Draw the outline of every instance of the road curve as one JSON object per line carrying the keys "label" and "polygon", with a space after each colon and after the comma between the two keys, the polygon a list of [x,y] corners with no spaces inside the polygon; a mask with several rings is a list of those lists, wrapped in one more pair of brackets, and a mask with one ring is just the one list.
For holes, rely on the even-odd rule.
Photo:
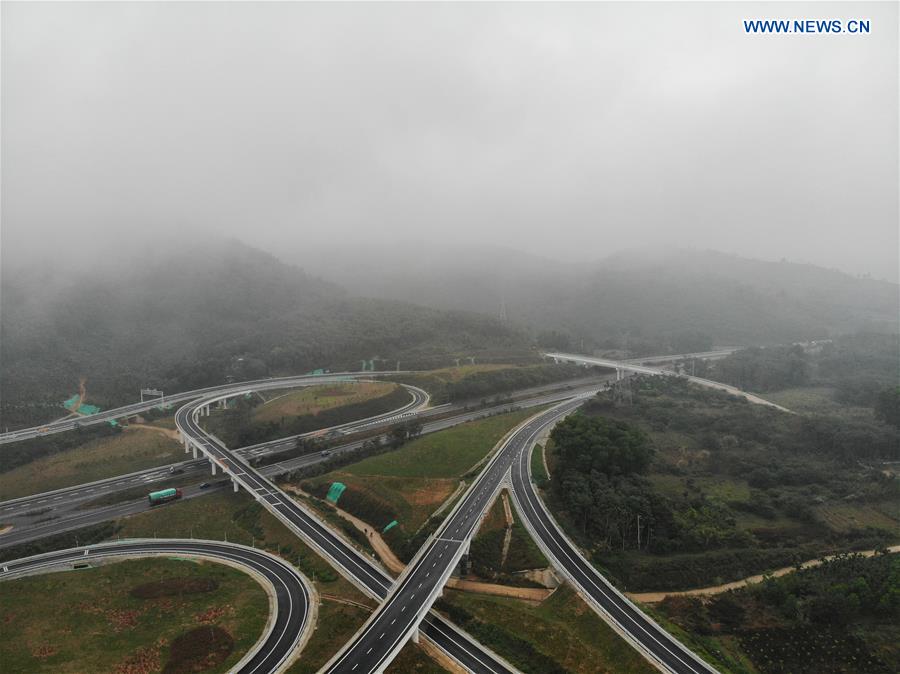
{"label": "road curve", "polygon": [[[259,471],[253,468],[235,453],[219,444],[200,427],[198,421],[201,409],[213,402],[215,398],[204,398],[185,405],[175,413],[176,425],[190,447],[195,447],[209,458],[214,468],[225,472],[276,517],[321,555],[327,559],[347,578],[366,594],[380,601],[386,597],[394,581],[384,570],[335,533],[321,520],[286,494]],[[511,666],[453,625],[436,614],[430,614],[423,622],[422,631],[429,640],[468,671],[480,674],[495,674],[516,672]]]}
{"label": "road curve", "polygon": [[157,399],[135,403],[85,416],[68,417],[38,426],[0,433],[0,445],[48,435],[134,415],[157,406],[162,402],[169,404],[183,403],[201,397],[214,397],[233,390],[234,395],[248,391],[256,391],[269,389],[332,383],[338,381],[342,381],[371,378],[375,376],[403,374],[403,371],[387,371],[383,372],[359,372],[331,373],[323,375],[301,375],[225,384],[183,392],[167,396],[162,400]]}
{"label": "road curve", "polygon": [[73,548],[6,562],[0,568],[0,581],[51,571],[63,566],[113,557],[179,556],[198,557],[231,564],[252,572],[255,576],[264,580],[275,599],[267,629],[262,637],[232,671],[248,674],[267,674],[283,670],[303,637],[313,626],[310,620],[310,589],[306,580],[297,570],[282,560],[261,550],[239,545],[212,541],[173,539],[135,539],[126,541]]}
{"label": "road curve", "polygon": [[416,630],[436,599],[459,560],[466,552],[483,516],[503,485],[510,466],[525,446],[533,442],[542,429],[581,404],[581,398],[564,402],[529,418],[512,431],[439,528],[428,540],[404,571],[385,600],[352,639],[329,663],[323,671],[333,674],[341,673],[364,674],[383,671],[410,637],[416,639]]}
{"label": "road curve", "polygon": [[552,565],[562,573],[596,611],[622,636],[660,670],[676,674],[706,674],[716,671],[699,658],[632,603],[606,580],[581,554],[573,543],[567,538],[549,512],[536,492],[530,475],[531,455],[534,441],[519,447],[519,452],[511,469],[511,492],[518,512],[526,527]]}

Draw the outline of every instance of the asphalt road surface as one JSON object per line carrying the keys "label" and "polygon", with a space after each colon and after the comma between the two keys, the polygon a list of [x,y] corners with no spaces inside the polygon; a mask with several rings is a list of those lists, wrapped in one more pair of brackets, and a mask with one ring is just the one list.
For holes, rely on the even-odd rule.
{"label": "asphalt road surface", "polygon": [[[90,508],[90,502],[123,490],[145,487],[148,493],[155,488],[153,484],[168,480],[179,480],[186,499],[213,493],[220,485],[209,477],[209,462],[205,459],[192,459],[181,463],[138,471],[130,474],[11,500],[0,503],[0,521],[13,526],[12,530],[0,536],[0,548],[37,539],[147,510],[149,506],[145,498]],[[534,395],[527,399],[486,408],[480,408],[429,421],[429,416],[439,412],[445,414],[453,411],[454,406],[435,408],[414,413],[423,423],[423,434],[443,430],[468,421],[514,409],[553,403],[598,388],[598,380],[594,379],[589,387],[582,381],[574,382],[578,386],[546,392],[544,387],[520,391],[518,395]],[[358,450],[362,445],[363,439],[328,448],[328,457],[315,452],[263,467],[258,470],[267,477],[319,463],[337,455]],[[244,458],[266,456],[294,448],[295,440],[288,438],[234,450]],[[370,423],[371,419],[340,426],[345,433],[353,432],[358,423]],[[203,490],[197,489],[197,482],[208,481],[213,487]],[[170,471],[171,466],[182,472],[173,475]]]}
{"label": "asphalt road surface", "polygon": [[[225,448],[204,432],[197,422],[200,408],[208,404],[204,398],[184,406],[176,412],[176,425],[185,437],[209,458],[216,470],[225,472],[273,514],[328,560],[365,593],[380,600],[387,596],[393,580],[384,570],[334,533],[324,522],[301,506],[258,471],[244,462],[232,451]],[[430,614],[423,623],[422,632],[443,651],[466,669],[479,674],[504,673],[515,671],[501,659],[460,630],[436,614]]]}
{"label": "asphalt road surface", "polygon": [[390,372],[371,372],[331,373],[323,375],[302,375],[226,384],[174,394],[166,397],[162,400],[157,399],[140,402],[100,412],[87,416],[71,416],[38,426],[0,433],[0,444],[4,444],[48,435],[54,433],[75,429],[134,415],[162,404],[178,404],[202,397],[207,398],[233,391],[237,394],[249,391],[259,391],[274,388],[283,388],[325,384],[353,379],[366,379],[381,375],[395,375],[399,372]]}
{"label": "asphalt road surface", "polygon": [[163,540],[132,540],[119,543],[107,543],[58,551],[4,563],[0,567],[0,581],[76,565],[89,564],[94,560],[111,557],[178,556],[202,557],[230,563],[253,571],[267,582],[275,598],[274,617],[264,638],[241,662],[236,671],[242,674],[267,674],[277,671],[293,653],[305,631],[313,627],[309,622],[310,592],[303,577],[291,566],[273,555],[249,547],[209,541]]}
{"label": "asphalt road surface", "polygon": [[462,555],[468,550],[468,545],[484,514],[504,482],[510,466],[524,447],[545,427],[581,404],[581,399],[562,403],[533,417],[522,424],[509,436],[437,531],[408,566],[386,599],[352,640],[338,653],[325,670],[330,673],[350,673],[357,674],[381,672],[397,654],[408,639],[413,636],[423,616],[427,614]]}
{"label": "asphalt road surface", "polygon": [[530,478],[530,458],[534,442],[520,445],[511,472],[511,491],[517,510],[531,534],[553,566],[562,572],[593,608],[640,652],[663,671],[681,674],[705,674],[716,671],[700,659],[634,605],[608,582],[581,554],[563,533],[540,499]]}

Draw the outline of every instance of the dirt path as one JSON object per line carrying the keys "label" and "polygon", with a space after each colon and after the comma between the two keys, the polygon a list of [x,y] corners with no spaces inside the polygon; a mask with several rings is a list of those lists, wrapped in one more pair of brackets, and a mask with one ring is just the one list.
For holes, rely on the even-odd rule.
{"label": "dirt path", "polygon": [[495,584],[485,582],[460,579],[451,577],[447,582],[447,587],[460,590],[492,595],[511,597],[533,602],[540,603],[552,594],[553,590],[542,588],[518,587]]}
{"label": "dirt path", "polygon": [[155,426],[151,426],[144,424],[130,424],[123,429],[126,431],[137,431],[141,430],[155,432],[162,434],[176,441],[180,440],[179,434],[177,430],[163,428]]}
{"label": "dirt path", "polygon": [[508,555],[512,534],[513,518],[507,493],[505,489],[501,494],[501,498],[505,512],[506,526],[504,537],[504,541],[501,556],[500,568],[503,569]]}
{"label": "dirt path", "polygon": [[[766,576],[780,577],[796,571],[796,567],[791,566],[778,569],[768,574],[759,574],[737,581],[714,586],[683,591],[636,593],[625,593],[629,598],[635,600],[646,603],[658,603],[668,596],[710,596],[718,594],[734,589],[738,589],[751,584],[762,582]],[[823,560],[816,559],[804,562],[800,565],[802,569],[811,568],[821,565]],[[870,557],[877,553],[873,549],[856,553],[866,557]],[[887,548],[890,553],[900,552],[900,544]],[[824,559],[828,560],[833,559],[839,555],[830,555]]]}
{"label": "dirt path", "polygon": [[[353,524],[357,529],[365,534],[376,553],[387,568],[393,573],[398,574],[402,572],[405,566],[396,556],[377,530],[363,521],[331,503],[326,501],[336,514]],[[309,498],[311,496],[298,487],[291,485],[284,485],[283,488],[287,491]]]}
{"label": "dirt path", "polygon": [[[485,594],[512,597],[539,603],[548,597],[554,591],[546,588],[526,588],[500,585],[484,582],[449,578],[447,586],[457,589]],[[392,572],[399,575],[404,570],[405,566],[396,556],[378,532],[365,522],[329,503],[333,510],[341,517],[352,523],[359,530],[366,534],[370,543],[385,566]],[[306,497],[310,496],[297,486],[283,484],[282,488],[289,492]]]}
{"label": "dirt path", "polygon": [[370,613],[372,613],[374,609],[370,606],[348,599],[335,595],[320,593],[319,596],[324,600],[326,600],[353,606],[360,608]]}

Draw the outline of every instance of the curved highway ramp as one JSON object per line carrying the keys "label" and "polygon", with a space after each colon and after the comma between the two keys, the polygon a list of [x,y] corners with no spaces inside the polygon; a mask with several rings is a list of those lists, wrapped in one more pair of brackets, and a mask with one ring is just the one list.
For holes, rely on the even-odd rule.
{"label": "curved highway ramp", "polygon": [[47,572],[112,557],[133,558],[151,556],[197,557],[230,564],[248,571],[268,585],[270,596],[274,596],[273,614],[263,635],[232,671],[244,674],[266,674],[282,671],[289,662],[299,644],[313,626],[310,620],[311,591],[307,581],[296,569],[279,558],[251,547],[213,541],[168,539],[135,539],[126,541],[100,544],[57,551],[3,563],[0,567],[0,581]]}

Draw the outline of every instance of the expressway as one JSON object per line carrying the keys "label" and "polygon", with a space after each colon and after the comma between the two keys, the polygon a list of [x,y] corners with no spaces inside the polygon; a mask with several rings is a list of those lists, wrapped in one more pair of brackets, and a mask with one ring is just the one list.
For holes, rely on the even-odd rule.
{"label": "expressway", "polygon": [[577,398],[557,405],[526,420],[510,434],[437,531],[430,537],[404,571],[386,598],[356,635],[325,667],[325,672],[363,674],[383,671],[410,637],[417,640],[417,630],[455,567],[468,550],[469,544],[483,516],[503,485],[510,466],[526,446],[530,446],[542,429],[579,406],[584,400]]}
{"label": "expressway", "polygon": [[715,671],[632,603],[606,580],[582,555],[575,545],[569,541],[549,512],[536,492],[530,475],[531,453],[534,442],[519,446],[518,454],[512,466],[510,478],[511,494],[521,519],[551,564],[563,574],[593,609],[624,638],[660,670],[676,674],[708,674]]}
{"label": "expressway", "polygon": [[208,397],[235,391],[229,398],[244,392],[332,383],[344,381],[364,379],[381,375],[392,375],[403,374],[403,371],[388,371],[384,372],[358,372],[332,373],[321,375],[303,375],[248,381],[237,384],[231,383],[173,394],[164,398],[135,403],[85,416],[70,416],[38,426],[0,433],[0,444],[21,441],[131,416],[164,404],[178,404],[202,397]]}
{"label": "expressway", "polygon": [[118,543],[108,543],[57,551],[3,563],[0,569],[0,581],[66,568],[76,568],[94,561],[113,557],[132,558],[151,556],[173,556],[202,558],[239,567],[250,573],[268,587],[272,615],[262,636],[253,647],[231,671],[247,674],[266,674],[279,671],[286,665],[300,642],[313,627],[310,615],[310,590],[306,580],[291,565],[268,553],[249,547],[211,541],[165,540],[150,540],[135,539]]}
{"label": "expressway", "polygon": [[[125,490],[139,488],[153,489],[156,482],[178,480],[187,499],[213,493],[219,485],[213,481],[211,488],[202,490],[187,485],[201,481],[209,476],[209,462],[205,459],[192,459],[176,464],[147,469],[129,474],[10,500],[0,503],[0,519],[14,528],[0,537],[1,548],[140,512],[150,508],[145,498],[98,507],[91,507],[91,501]],[[605,382],[594,377],[589,384],[580,379],[572,388],[548,390],[546,386],[519,392],[530,397],[511,403],[465,411],[461,405],[452,405],[415,412],[414,417],[423,420],[422,434],[431,433],[486,416],[512,410],[553,403],[596,389]],[[262,474],[271,478],[278,474],[322,462],[341,454],[358,450],[365,440],[358,439],[328,448],[328,457],[314,452],[260,468]],[[295,438],[285,438],[235,450],[244,459],[267,456],[295,447]],[[359,423],[372,424],[369,419],[338,427],[343,435],[357,430]],[[439,412],[440,418],[427,420]],[[169,469],[182,471],[174,475]],[[379,426],[391,423],[383,421]]]}
{"label": "expressway", "polygon": [[[316,551],[328,560],[347,578],[366,594],[380,601],[387,596],[394,581],[384,570],[335,533],[317,517],[286,494],[273,483],[231,451],[219,444],[199,426],[198,419],[203,409],[214,402],[216,398],[202,398],[184,406],[176,412],[176,425],[188,444],[199,449],[211,462],[213,471],[221,470],[248,492],[262,505]],[[433,613],[424,618],[422,631],[431,642],[468,671],[483,674],[515,672],[513,668],[447,621]]]}
{"label": "expressway", "polygon": [[[506,441],[439,530],[422,549],[395,585],[384,571],[335,534],[319,519],[281,491],[259,471],[255,470],[236,453],[224,447],[199,427],[198,418],[208,412],[212,404],[250,391],[292,387],[346,380],[353,375],[291,377],[214,387],[200,399],[191,391],[193,401],[176,412],[176,424],[185,441],[187,451],[194,447],[210,459],[214,476],[219,469],[251,494],[366,593],[384,601],[352,642],[335,657],[328,671],[382,671],[410,636],[423,634],[470,672],[513,672],[509,665],[432,612],[430,608],[459,559],[468,549],[468,543],[485,511],[507,478],[511,466],[543,429],[582,404],[580,399],[565,402],[524,422]],[[563,354],[545,354],[551,357],[592,365],[650,374],[672,374],[643,366]],[[412,415],[427,402],[427,394],[418,397],[414,391],[412,401],[404,411],[388,413],[379,419],[364,420],[368,426]],[[267,467],[266,472],[282,472],[290,469],[290,462],[313,463],[316,457],[303,456]],[[453,424],[453,418],[434,422]]]}

